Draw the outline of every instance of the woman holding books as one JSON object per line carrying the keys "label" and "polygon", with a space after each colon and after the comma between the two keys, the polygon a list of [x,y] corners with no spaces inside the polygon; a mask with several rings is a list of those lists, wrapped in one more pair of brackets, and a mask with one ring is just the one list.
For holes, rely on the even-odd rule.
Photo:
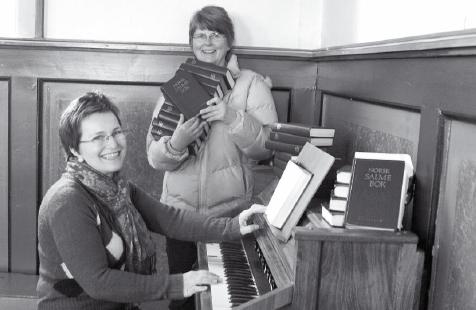
{"label": "woman holding books", "polygon": [[[206,6],[194,14],[190,21],[189,34],[189,42],[196,60],[229,69],[234,78],[234,86],[226,92],[223,98],[215,97],[208,102],[209,106],[202,110],[198,120],[194,118],[180,124],[171,136],[163,136],[158,140],[154,140],[150,132],[147,139],[147,150],[149,163],[152,167],[165,171],[161,201],[187,210],[192,210],[212,215],[235,214],[249,203],[252,197],[254,184],[252,167],[260,160],[269,158],[272,153],[263,146],[270,133],[266,125],[277,122],[277,114],[271,93],[269,80],[250,70],[240,70],[236,55],[230,53],[234,42],[234,30],[232,21],[224,9],[216,6]],[[171,270],[178,271],[188,270],[195,259],[195,248],[193,244],[177,243],[168,239],[169,262]],[[187,146],[203,133],[200,131],[208,131],[207,137],[196,155],[190,155]],[[161,96],[152,117],[158,114],[166,99]]]}
{"label": "woman holding books", "polygon": [[220,281],[217,276],[204,270],[171,275],[156,273],[156,250],[151,237],[151,231],[170,236],[178,239],[212,241],[237,238],[256,229],[255,225],[247,225],[246,221],[251,214],[263,211],[256,207],[245,211],[235,218],[208,218],[203,215],[163,205],[151,198],[139,188],[123,179],[120,174],[127,148],[125,130],[122,126],[117,108],[106,96],[96,93],[88,93],[70,103],[61,117],[59,125],[60,140],[67,156],[66,170],[59,180],[48,190],[41,204],[38,217],[39,279],[37,287],[39,298],[38,309],[137,309],[136,303],[166,298],[177,299],[190,296],[197,292],[206,290],[206,286]]}

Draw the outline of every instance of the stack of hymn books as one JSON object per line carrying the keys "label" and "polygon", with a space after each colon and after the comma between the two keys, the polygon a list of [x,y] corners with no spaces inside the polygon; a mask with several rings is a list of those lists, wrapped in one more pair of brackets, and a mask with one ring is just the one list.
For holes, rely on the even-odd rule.
{"label": "stack of hymn books", "polygon": [[352,176],[345,221],[345,228],[358,228],[397,231],[402,229],[402,222],[408,190],[412,182],[414,172],[411,157],[407,154],[382,153],[356,152],[354,158],[352,166]]}
{"label": "stack of hymn books", "polygon": [[[190,57],[180,67],[176,72],[173,78],[163,84],[161,88],[165,98],[165,102],[158,114],[152,121],[152,136],[157,140],[163,135],[171,136],[177,126],[180,114],[184,115],[185,121],[198,115],[201,110],[207,107],[207,101],[215,96],[222,98],[226,93],[232,89],[235,84],[233,77],[228,69],[214,64],[202,62]],[[201,137],[200,141],[193,143],[189,148],[190,153],[195,155],[198,151],[198,145],[205,137]]]}
{"label": "stack of hymn books", "polygon": [[206,102],[210,99],[215,96],[222,98],[226,93],[232,89],[235,84],[232,74],[227,68],[210,63],[199,61],[193,58],[188,58],[179,68],[172,79],[163,84],[161,88],[166,100],[176,106],[181,113],[188,119],[198,115],[200,110],[207,107]]}
{"label": "stack of hymn books", "polygon": [[[332,146],[335,130],[328,128],[312,127],[304,124],[292,123],[275,123],[270,126],[271,130],[269,139],[265,143],[265,147],[276,152],[276,154],[280,154],[280,159],[287,158],[298,155],[306,142],[310,143],[315,146],[322,148],[322,147],[326,148]],[[280,170],[282,170],[282,166],[279,166]]]}
{"label": "stack of hymn books", "polygon": [[321,205],[321,210],[322,216],[331,226],[340,227],[344,226],[345,211],[346,211],[349,192],[350,183],[351,179],[351,165],[344,165],[336,171],[336,180],[328,202],[323,202]]}
{"label": "stack of hymn books", "polygon": [[[162,106],[158,114],[152,119],[152,123],[151,134],[154,140],[158,140],[163,136],[171,136],[175,130],[178,124],[180,117],[180,111],[173,105],[166,101]],[[193,142],[188,148],[189,154],[193,155],[198,153],[199,148],[197,142]]]}

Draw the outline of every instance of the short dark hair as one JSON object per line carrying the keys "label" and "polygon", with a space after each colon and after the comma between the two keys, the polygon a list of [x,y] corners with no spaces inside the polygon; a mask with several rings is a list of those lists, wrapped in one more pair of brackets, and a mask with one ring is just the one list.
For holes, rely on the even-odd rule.
{"label": "short dark hair", "polygon": [[189,28],[189,43],[192,44],[193,35],[197,29],[206,29],[211,31],[215,31],[224,35],[230,48],[233,45],[235,37],[233,24],[227,12],[223,7],[215,6],[206,6],[199,10],[200,11],[195,12],[190,21]]}
{"label": "short dark hair", "polygon": [[66,154],[67,161],[74,156],[71,151],[71,149],[78,151],[81,134],[81,121],[90,115],[95,113],[112,112],[116,117],[120,125],[121,123],[118,107],[106,96],[100,92],[95,91],[93,92],[89,92],[73,100],[65,109],[60,118],[59,125],[59,132],[60,140]]}

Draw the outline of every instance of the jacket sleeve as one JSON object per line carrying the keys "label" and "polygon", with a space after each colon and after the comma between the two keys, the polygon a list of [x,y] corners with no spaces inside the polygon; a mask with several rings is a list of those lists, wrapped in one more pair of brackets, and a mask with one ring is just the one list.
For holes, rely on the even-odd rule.
{"label": "jacket sleeve", "polygon": [[152,120],[159,112],[161,108],[165,101],[164,95],[163,97],[162,93],[155,108],[152,115],[151,121],[147,135],[146,145],[147,149],[147,156],[149,164],[155,169],[160,170],[172,171],[176,169],[187,159],[189,154],[187,148],[184,152],[178,153],[171,149],[168,142],[171,137],[169,136],[162,136],[159,140],[155,140],[151,134],[152,128]]}
{"label": "jacket sleeve", "polygon": [[277,114],[270,88],[267,84],[262,76],[255,73],[249,87],[245,111],[237,111],[237,117],[233,123],[229,125],[229,131],[231,138],[241,151],[251,159],[258,160],[269,158],[271,155],[271,151],[266,149],[264,145],[269,136],[270,129],[267,125],[277,122]]}
{"label": "jacket sleeve", "polygon": [[154,199],[141,189],[131,183],[131,198],[134,205],[141,214],[146,224],[151,231],[168,236],[175,239],[187,241],[194,241],[215,242],[239,239],[241,237],[238,216],[234,218],[214,218],[197,212],[180,209],[165,205]]}
{"label": "jacket sleeve", "polygon": [[108,264],[106,251],[96,224],[96,216],[89,206],[91,201],[73,188],[65,188],[62,192],[57,194],[50,202],[56,205],[56,210],[48,219],[50,229],[57,249],[63,261],[64,267],[86,293],[93,298],[117,302],[138,302],[165,298],[169,294],[173,292],[179,292],[184,283],[181,277],[174,277],[164,274],[143,275],[110,268]]}

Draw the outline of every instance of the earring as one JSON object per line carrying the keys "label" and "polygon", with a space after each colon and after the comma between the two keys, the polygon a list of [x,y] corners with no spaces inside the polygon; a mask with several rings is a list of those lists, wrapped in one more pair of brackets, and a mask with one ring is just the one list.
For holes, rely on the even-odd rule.
{"label": "earring", "polygon": [[80,163],[84,162],[84,158],[81,156],[77,156],[78,162],[82,162]]}

